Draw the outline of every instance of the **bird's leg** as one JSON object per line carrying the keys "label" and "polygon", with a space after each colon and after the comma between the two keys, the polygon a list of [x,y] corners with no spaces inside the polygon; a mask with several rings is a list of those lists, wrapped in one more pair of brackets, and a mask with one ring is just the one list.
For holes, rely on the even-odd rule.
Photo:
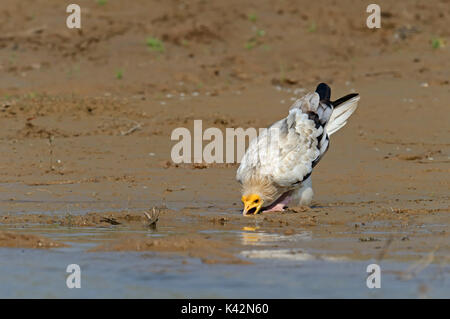
{"label": "bird's leg", "polygon": [[284,211],[284,209],[286,206],[286,204],[282,203],[277,203],[276,205],[268,209],[263,211],[263,213],[268,212]]}
{"label": "bird's leg", "polygon": [[314,194],[312,187],[312,183],[311,176],[306,179],[306,180],[302,182],[302,186],[298,189],[293,192],[291,199],[291,205],[296,206],[308,206],[311,204]]}
{"label": "bird's leg", "polygon": [[287,207],[287,206],[291,200],[291,191],[284,193],[279,199],[269,206],[264,209],[263,213],[266,212],[271,212],[284,211],[284,208]]}

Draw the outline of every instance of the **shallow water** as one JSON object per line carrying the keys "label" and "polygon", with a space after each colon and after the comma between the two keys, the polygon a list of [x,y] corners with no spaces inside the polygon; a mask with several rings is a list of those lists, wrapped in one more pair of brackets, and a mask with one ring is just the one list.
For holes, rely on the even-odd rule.
{"label": "shallow water", "polygon": [[[34,249],[0,248],[0,298],[428,298],[450,298],[450,264],[414,262],[403,262],[367,260],[351,260],[323,250],[305,249],[305,244],[314,240],[314,233],[308,230],[298,231],[290,235],[262,231],[257,224],[223,230],[213,227],[196,232],[209,235],[216,239],[238,244],[242,251],[233,250],[237,255],[252,264],[207,264],[198,259],[174,254],[150,252],[87,252],[99,244],[125,234],[157,237],[182,233],[185,225],[191,219],[182,215],[180,224],[162,224],[156,232],[145,228],[130,228],[125,225],[106,227],[68,227],[56,225],[16,224],[2,225],[1,230],[11,231],[17,228],[69,244],[71,247],[48,250]],[[380,289],[369,289],[366,284],[368,264],[379,263],[382,272]],[[81,269],[81,289],[69,289],[65,283],[69,274],[65,270],[69,264],[78,264]],[[346,239],[335,237],[333,241],[343,241]],[[405,255],[411,252],[403,251]]]}
{"label": "shallow water", "polygon": [[[197,259],[147,252],[143,253],[127,252],[84,252],[90,246],[86,244],[78,244],[72,247],[50,250],[0,248],[0,298],[200,298],[314,298],[318,297],[333,298],[417,298],[422,297],[445,298],[450,297],[449,267],[431,264],[416,274],[412,271],[411,276],[399,275],[411,268],[411,264],[405,263],[381,262],[381,289],[369,289],[366,285],[366,266],[375,261],[340,261],[326,258],[318,260],[310,255],[286,250],[258,250],[251,253],[245,252],[241,254],[252,261],[252,265],[213,265],[203,264]],[[66,267],[70,264],[78,264],[81,269],[81,289],[69,289],[66,285]]]}

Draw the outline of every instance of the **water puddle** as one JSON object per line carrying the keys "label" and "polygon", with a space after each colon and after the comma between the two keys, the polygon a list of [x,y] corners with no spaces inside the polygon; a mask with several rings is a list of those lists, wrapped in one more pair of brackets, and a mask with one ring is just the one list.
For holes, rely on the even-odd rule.
{"label": "water puddle", "polygon": [[275,243],[280,244],[310,240],[312,239],[312,232],[304,231],[297,234],[289,235],[274,234],[270,233],[258,232],[240,232],[241,239],[241,243],[244,245],[262,246],[266,245],[270,245]]}
{"label": "water puddle", "polygon": [[[229,298],[278,298],[282,296],[288,298],[316,297],[337,298],[386,298],[449,297],[449,267],[441,268],[437,265],[431,265],[407,281],[399,278],[399,273],[408,269],[407,264],[401,263],[382,263],[382,289],[367,289],[366,284],[366,266],[374,261],[339,261],[324,259],[318,259],[306,253],[283,250],[253,251],[243,252],[246,257],[253,260],[253,265],[211,265],[203,264],[197,259],[153,253],[118,252],[84,253],[68,248],[47,251],[1,248],[0,253],[0,298],[96,298],[100,297],[121,298]],[[81,289],[67,289],[65,282],[67,265],[77,263],[82,271]]]}
{"label": "water puddle", "polygon": [[[322,247],[311,247],[306,244],[318,241],[313,231],[297,229],[280,231],[278,224],[251,224],[244,218],[245,227],[236,220],[222,224],[211,223],[208,218],[197,220],[183,214],[168,213],[167,217],[169,222],[161,224],[155,229],[146,228],[140,224],[70,227],[53,224],[46,225],[30,224],[1,224],[0,231],[15,231],[43,236],[71,245],[67,247],[49,249],[0,248],[0,298],[250,298],[389,298],[450,297],[449,280],[450,266],[426,261],[417,264],[405,262],[366,260],[356,260],[328,252]],[[193,234],[194,244],[187,242],[176,242],[168,249],[152,250],[139,252],[123,250],[111,251],[93,250],[96,246],[120,239],[126,241],[134,236],[145,239],[158,239]],[[221,253],[230,252],[246,263],[212,263],[189,253],[189,249],[197,250],[195,239],[201,244],[211,240],[218,247],[198,247],[206,251],[211,248]],[[382,271],[382,289],[367,289],[367,265],[378,262]],[[82,289],[70,289],[66,287],[67,267],[70,263],[79,265],[82,273]],[[365,244],[355,239],[355,248]],[[334,238],[334,243],[344,239]],[[118,214],[110,218],[120,219]]]}

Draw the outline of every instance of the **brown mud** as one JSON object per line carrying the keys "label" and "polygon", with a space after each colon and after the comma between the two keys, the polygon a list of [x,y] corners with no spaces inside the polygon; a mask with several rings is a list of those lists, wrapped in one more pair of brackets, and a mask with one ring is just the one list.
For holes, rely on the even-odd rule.
{"label": "brown mud", "polygon": [[[57,0],[26,3],[4,0],[0,12],[0,152],[0,246],[28,248],[57,247],[64,244],[56,234],[92,228],[111,229],[107,234],[78,237],[70,240],[97,244],[90,251],[151,251],[180,254],[198,258],[207,263],[249,263],[239,252],[250,248],[299,248],[314,255],[353,259],[386,259],[414,261],[433,255],[433,262],[449,263],[450,249],[449,230],[450,116],[449,1],[379,1],[383,13],[381,30],[369,30],[365,25],[365,4],[352,1],[327,2],[295,1],[108,1],[104,6],[94,1],[79,1],[82,11],[82,31],[67,30],[65,7]],[[314,88],[320,82],[330,83],[333,98],[355,91],[361,94],[360,107],[343,130],[332,136],[330,149],[312,175],[315,198],[312,208],[294,208],[286,212],[242,217],[239,186],[234,179],[237,164],[173,164],[170,158],[172,130],[178,127],[192,128],[194,119],[203,119],[203,129],[210,127],[265,127],[285,116],[293,99]],[[158,206],[160,212],[156,228],[150,227],[144,212]],[[146,42],[152,36],[163,43],[163,50]]]}

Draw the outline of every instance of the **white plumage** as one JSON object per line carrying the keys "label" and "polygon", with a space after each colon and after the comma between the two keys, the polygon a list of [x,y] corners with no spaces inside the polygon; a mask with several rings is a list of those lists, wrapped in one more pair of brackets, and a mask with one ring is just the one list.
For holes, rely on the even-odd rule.
{"label": "white plumage", "polygon": [[326,152],[329,145],[329,136],[344,126],[348,118],[356,109],[360,97],[356,94],[351,94],[332,102],[330,98],[331,89],[327,85],[322,83],[317,87],[316,92],[309,93],[294,103],[291,107],[287,117],[275,123],[265,130],[256,138],[251,141],[238,169],[236,178],[242,185],[242,199],[245,205],[244,214],[255,214],[262,210],[279,210],[288,205],[309,205],[312,199],[313,194],[310,176],[314,167]]}

